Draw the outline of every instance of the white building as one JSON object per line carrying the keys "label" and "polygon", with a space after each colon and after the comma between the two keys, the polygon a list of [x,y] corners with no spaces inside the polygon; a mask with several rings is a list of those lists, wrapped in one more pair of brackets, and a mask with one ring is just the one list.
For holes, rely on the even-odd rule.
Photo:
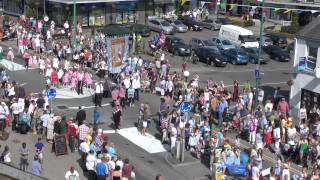
{"label": "white building", "polygon": [[316,107],[320,106],[320,17],[319,17],[310,23],[297,33],[295,41],[294,60],[293,66],[294,70],[293,84],[291,87],[290,97],[291,115],[298,117],[301,103],[304,102],[306,106],[308,113],[312,107],[316,106]]}

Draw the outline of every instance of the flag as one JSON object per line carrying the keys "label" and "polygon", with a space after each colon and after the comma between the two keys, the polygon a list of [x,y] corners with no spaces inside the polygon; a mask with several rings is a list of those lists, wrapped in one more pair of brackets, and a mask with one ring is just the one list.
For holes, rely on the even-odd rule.
{"label": "flag", "polygon": [[293,9],[290,9],[286,8],[284,12],[285,13],[287,13],[291,11]]}
{"label": "flag", "polygon": [[320,11],[315,10],[311,10],[312,15],[313,14],[318,12]]}
{"label": "flag", "polygon": [[221,2],[219,6],[220,6],[220,9],[225,9],[226,5],[224,2]]}
{"label": "flag", "polygon": [[229,9],[230,11],[236,7],[238,5],[236,4],[230,4],[230,8]]}
{"label": "flag", "polygon": [[280,8],[274,8],[272,9],[276,12],[280,10]]}
{"label": "flag", "polygon": [[181,0],[181,5],[183,5],[188,1],[190,0]]}

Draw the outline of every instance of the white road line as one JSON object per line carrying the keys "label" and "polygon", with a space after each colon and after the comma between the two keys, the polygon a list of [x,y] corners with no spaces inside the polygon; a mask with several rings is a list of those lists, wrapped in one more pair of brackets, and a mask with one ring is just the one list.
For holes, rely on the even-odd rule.
{"label": "white road line", "polygon": [[[271,85],[275,85],[286,84],[287,82],[288,81],[285,81],[281,82],[274,82],[264,83],[260,84],[260,86]],[[233,85],[225,85],[225,87],[233,87]],[[246,85],[242,84],[238,86],[243,87]]]}
{"label": "white road line", "polygon": [[[165,144],[165,148],[162,144],[161,141],[157,139],[153,136],[148,133],[146,133],[146,136],[144,136],[138,131],[136,127],[129,127],[131,128],[126,128],[118,130],[118,134],[122,136],[128,140],[146,151],[151,154],[163,152],[166,152],[170,147],[166,145]],[[107,134],[111,134],[116,132],[113,130],[104,130],[103,133]]]}
{"label": "white road line", "polygon": [[[83,109],[89,109],[97,107],[93,105],[91,106],[82,106]],[[76,106],[72,107],[68,107],[68,109],[78,109],[79,107],[80,106]],[[108,106],[111,104],[109,103],[105,103],[107,104],[102,104],[102,107]]]}

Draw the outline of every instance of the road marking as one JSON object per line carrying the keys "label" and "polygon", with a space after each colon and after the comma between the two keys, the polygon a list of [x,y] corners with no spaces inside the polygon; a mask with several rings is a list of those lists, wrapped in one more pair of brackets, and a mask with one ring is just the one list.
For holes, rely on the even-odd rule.
{"label": "road marking", "polygon": [[[284,82],[272,82],[264,83],[260,84],[260,86],[273,85],[287,84],[287,81],[282,81]],[[237,86],[241,87],[244,87],[246,85],[243,84],[241,84]],[[225,85],[225,87],[233,87],[233,85]]]}
{"label": "road marking", "polygon": [[[5,59],[1,59],[3,60],[0,60],[0,64],[10,71],[15,71],[26,70],[25,66],[22,65]],[[33,69],[38,69],[36,68],[29,67],[28,69],[30,70]]]}
{"label": "road marking", "polygon": [[[251,68],[253,69],[236,70],[225,70],[221,71],[216,69],[208,69],[209,71],[216,72],[228,73],[231,72],[235,73],[248,72],[252,72],[253,74],[255,67]],[[271,72],[282,71],[286,71],[291,69],[285,68],[280,68],[278,69],[261,69],[262,72]]]}
{"label": "road marking", "polygon": [[[91,106],[82,106],[83,109],[89,109],[97,107],[93,105]],[[79,106],[74,106],[72,107],[68,107],[68,109],[79,109]],[[108,103],[100,105],[103,107],[111,105],[109,104],[111,103]]]}
{"label": "road marking", "polygon": [[[151,154],[165,152],[167,152],[167,149],[162,145],[161,141],[157,139],[153,136],[148,133],[146,133],[146,136],[144,136],[138,131],[136,127],[129,127],[131,128],[126,128],[118,130],[118,132],[116,132],[128,140],[146,151]],[[115,133],[115,131],[113,130],[104,130],[103,133],[108,134]]]}
{"label": "road marking", "polygon": [[82,95],[78,95],[76,91],[71,91],[70,88],[56,88],[56,94],[57,94],[56,98],[59,99],[72,99],[83,98],[88,97],[93,95],[94,91],[93,89],[83,88],[83,90],[84,94]]}

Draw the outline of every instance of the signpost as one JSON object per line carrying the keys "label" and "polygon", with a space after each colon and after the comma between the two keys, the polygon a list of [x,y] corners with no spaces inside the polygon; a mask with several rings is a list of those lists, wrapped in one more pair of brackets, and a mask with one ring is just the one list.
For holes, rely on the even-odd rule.
{"label": "signpost", "polygon": [[52,101],[56,96],[56,90],[52,88],[51,88],[47,90],[47,96],[50,101],[50,113],[52,113]]}
{"label": "signpost", "polygon": [[191,108],[191,103],[189,102],[183,101],[185,102],[182,102],[180,106],[180,110],[182,113],[186,113],[190,112]]}

